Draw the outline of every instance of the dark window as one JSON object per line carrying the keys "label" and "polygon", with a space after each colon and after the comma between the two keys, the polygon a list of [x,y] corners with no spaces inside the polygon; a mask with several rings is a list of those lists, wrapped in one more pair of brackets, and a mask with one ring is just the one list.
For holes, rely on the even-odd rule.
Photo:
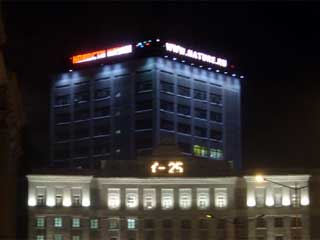
{"label": "dark window", "polygon": [[172,121],[161,119],[160,124],[160,128],[163,129],[172,130],[174,129],[174,125]]}
{"label": "dark window", "polygon": [[55,151],[54,153],[55,159],[64,159],[69,158],[70,154],[70,152],[69,145],[67,144],[60,144],[55,147]]}
{"label": "dark window", "polygon": [[70,135],[69,129],[69,125],[65,126],[56,126],[55,133],[55,140],[58,141],[63,141],[69,139]]}
{"label": "dark window", "polygon": [[199,127],[195,127],[195,134],[194,132],[195,136],[202,137],[207,137],[207,135],[206,128]]}
{"label": "dark window", "polygon": [[190,88],[182,86],[178,86],[178,94],[184,96],[188,96],[189,98],[190,94]]}
{"label": "dark window", "polygon": [[220,229],[225,229],[226,225],[226,221],[223,219],[219,219],[217,224],[217,228]]}
{"label": "dark window", "polygon": [[109,153],[110,149],[109,141],[106,139],[95,139],[94,142],[94,150],[93,148],[94,154],[104,154]]}
{"label": "dark window", "polygon": [[222,103],[222,99],[221,95],[216,94],[212,93],[210,93],[210,102],[216,104],[220,104]]}
{"label": "dark window", "polygon": [[195,89],[194,90],[194,98],[200,100],[206,100],[206,92],[204,91],[199,90]]}
{"label": "dark window", "polygon": [[215,112],[211,111],[210,114],[210,120],[217,122],[222,122],[222,114],[218,112]]}
{"label": "dark window", "polygon": [[142,102],[136,102],[136,111],[147,110],[152,109],[153,105],[151,98],[150,100],[140,101]]}
{"label": "dark window", "polygon": [[135,123],[136,127],[136,129],[140,130],[143,129],[151,129],[152,127],[152,119],[137,119]]}
{"label": "dark window", "polygon": [[55,99],[55,105],[62,105],[69,104],[70,102],[70,96],[68,95],[62,95],[60,96],[56,96]]}
{"label": "dark window", "polygon": [[83,91],[75,93],[74,98],[74,102],[77,103],[87,102],[89,99],[89,91]]}
{"label": "dark window", "polygon": [[177,108],[177,112],[181,114],[188,115],[190,115],[190,107],[185,105],[178,104]]}
{"label": "dark window", "polygon": [[195,107],[194,112],[195,117],[205,119],[207,118],[207,114],[206,110],[200,109],[201,108],[196,108]]}
{"label": "dark window", "polygon": [[181,228],[184,229],[191,229],[191,221],[188,219],[184,219],[182,220],[181,221]]}
{"label": "dark window", "polygon": [[109,97],[110,95],[110,89],[108,88],[104,88],[102,89],[96,89],[95,92],[95,99],[99,99]]}
{"label": "dark window", "polygon": [[283,240],[284,239],[283,236],[277,236],[276,235],[275,240]]}
{"label": "dark window", "polygon": [[153,141],[152,140],[152,135],[150,134],[143,134],[145,135],[140,135],[136,137],[136,147],[137,149],[146,148],[151,148],[152,146]]}
{"label": "dark window", "polygon": [[161,100],[160,104],[160,108],[161,110],[172,111],[170,112],[174,111],[174,106],[172,102],[164,101],[166,100]]}
{"label": "dark window", "polygon": [[162,222],[162,227],[165,228],[172,228],[173,227],[173,223],[171,219],[164,219]]}
{"label": "dark window", "polygon": [[152,90],[152,82],[151,80],[147,80],[145,81],[140,81],[136,83],[136,90],[137,92],[146,91]]}
{"label": "dark window", "polygon": [[110,106],[106,106],[98,107],[96,106],[94,110],[95,111],[94,114],[95,117],[99,117],[106,116],[110,115]]}
{"label": "dark window", "polygon": [[144,228],[150,229],[154,228],[154,224],[155,226],[154,221],[153,219],[145,219],[144,222]]}
{"label": "dark window", "polygon": [[174,87],[173,83],[170,83],[162,81],[161,80],[160,85],[161,91],[173,93],[174,91]]}
{"label": "dark window", "polygon": [[186,134],[190,134],[191,132],[191,126],[187,124],[179,123],[178,124],[178,132],[184,133]]}
{"label": "dark window", "polygon": [[110,134],[110,123],[108,119],[99,119],[101,120],[96,120],[94,123],[94,135],[101,135]]}
{"label": "dark window", "polygon": [[180,149],[182,150],[180,151],[187,153],[191,153],[191,145],[188,143],[179,142],[178,144]]}
{"label": "dark window", "polygon": [[220,130],[216,130],[212,129],[210,131],[210,138],[213,139],[218,140],[222,140],[222,132]]}
{"label": "dark window", "polygon": [[290,222],[291,227],[301,227],[302,225],[301,218],[299,217],[294,217],[292,218],[291,219],[291,224]]}
{"label": "dark window", "polygon": [[90,136],[89,135],[89,127],[88,123],[84,124],[76,124],[74,127],[74,134],[76,138],[81,138]]}
{"label": "dark window", "polygon": [[89,146],[88,142],[75,142],[74,147],[74,153],[76,157],[78,157],[87,156],[89,153]]}
{"label": "dark window", "polygon": [[283,218],[279,217],[275,217],[277,218],[274,218],[274,227],[283,227],[284,223],[283,222]]}
{"label": "dark window", "polygon": [[207,219],[200,219],[199,222],[198,227],[199,225],[199,229],[208,229],[209,223]]}
{"label": "dark window", "polygon": [[266,223],[265,219],[261,218],[257,218],[256,221],[256,228],[266,228]]}
{"label": "dark window", "polygon": [[56,123],[69,122],[70,120],[70,113],[68,112],[64,113],[56,113],[55,117]]}
{"label": "dark window", "polygon": [[83,120],[89,118],[90,113],[89,110],[90,109],[85,108],[87,109],[75,109],[74,115],[74,119],[77,120]]}

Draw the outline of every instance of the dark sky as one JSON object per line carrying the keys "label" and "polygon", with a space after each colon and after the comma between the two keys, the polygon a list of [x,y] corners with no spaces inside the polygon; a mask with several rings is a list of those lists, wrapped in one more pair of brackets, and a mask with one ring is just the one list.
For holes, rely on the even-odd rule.
{"label": "dark sky", "polygon": [[186,46],[214,53],[229,59],[243,71],[246,77],[242,82],[242,110],[243,156],[245,167],[302,167],[319,166],[318,157],[320,130],[320,98],[319,89],[320,61],[319,4],[287,3],[278,4],[274,3],[227,3],[223,4],[211,3],[163,3],[133,4],[117,3],[77,4],[73,3],[45,4],[36,3],[32,4],[12,3],[7,2],[2,5],[7,37],[7,63],[10,69],[17,72],[22,89],[27,117],[27,157],[29,162],[45,163],[48,143],[49,75],[62,69],[68,57],[79,51],[94,50],[121,42],[133,42],[157,37],[178,42]]}

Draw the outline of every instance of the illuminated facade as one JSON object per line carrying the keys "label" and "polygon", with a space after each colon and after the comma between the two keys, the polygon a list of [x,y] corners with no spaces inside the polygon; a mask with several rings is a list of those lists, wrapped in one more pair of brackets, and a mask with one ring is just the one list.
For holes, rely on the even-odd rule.
{"label": "illuminated facade", "polygon": [[240,103],[240,75],[230,68],[227,60],[187,48],[171,43],[166,43],[157,39],[134,44],[129,44],[114,48],[102,49],[93,52],[76,55],[71,58],[72,65],[69,71],[53,77],[51,93],[51,167],[77,167],[95,169],[103,168],[109,159],[134,160],[140,155],[148,153],[161,142],[163,138],[172,138],[180,146],[181,152],[188,156],[210,159],[216,162],[225,161],[237,169],[241,168]]}
{"label": "illuminated facade", "polygon": [[[101,175],[88,175],[83,173],[75,175],[55,175],[32,174],[28,176],[29,186],[28,204],[29,208],[29,239],[81,240],[94,239],[119,240],[147,240],[160,239],[169,240],[242,239],[274,239],[278,240],[301,239],[318,239],[312,233],[312,224],[310,216],[309,195],[313,193],[309,189],[310,175],[273,175],[267,177],[284,185],[308,186],[297,195],[283,187],[269,183],[260,184],[255,182],[253,176],[236,177],[236,176],[202,178],[198,177],[148,177],[144,178],[132,177],[108,177]],[[213,214],[213,218],[208,218],[206,214]]]}

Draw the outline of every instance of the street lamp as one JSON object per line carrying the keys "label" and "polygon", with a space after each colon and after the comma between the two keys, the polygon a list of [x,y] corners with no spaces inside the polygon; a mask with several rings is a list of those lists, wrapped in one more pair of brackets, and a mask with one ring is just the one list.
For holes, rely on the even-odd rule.
{"label": "street lamp", "polygon": [[[301,190],[308,187],[308,185],[307,185],[300,187],[298,186],[296,182],[295,182],[294,186],[287,185],[277,182],[274,181],[266,178],[262,175],[256,175],[255,178],[257,183],[269,182],[273,184],[281,186],[290,189],[288,190],[293,190],[295,195],[295,201],[292,205],[295,207],[298,207],[300,204],[300,197],[299,193],[301,193]],[[299,217],[295,216],[295,227],[297,227],[298,223],[298,218]],[[290,202],[291,201],[291,197],[288,198],[290,198]],[[290,192],[289,195],[290,196]],[[307,205],[306,203],[305,205]]]}
{"label": "street lamp", "polygon": [[269,182],[273,184],[281,186],[289,189],[294,191],[295,197],[295,201],[294,206],[298,206],[299,204],[300,198],[300,194],[299,196],[300,190],[301,190],[308,187],[308,185],[307,185],[300,187],[299,187],[296,182],[294,186],[287,185],[277,182],[274,181],[266,178],[262,175],[256,175],[255,178],[257,183]]}

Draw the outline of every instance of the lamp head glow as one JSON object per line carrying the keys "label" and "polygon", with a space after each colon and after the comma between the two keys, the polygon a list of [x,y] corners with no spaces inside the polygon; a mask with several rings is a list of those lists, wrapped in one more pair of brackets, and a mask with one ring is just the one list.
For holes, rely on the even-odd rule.
{"label": "lamp head glow", "polygon": [[28,202],[28,206],[32,207],[36,206],[36,199],[34,198],[29,198]]}
{"label": "lamp head glow", "polygon": [[211,219],[213,218],[213,214],[206,214],[206,216],[205,214],[206,218]]}
{"label": "lamp head glow", "polygon": [[255,178],[256,182],[261,183],[265,181],[265,178],[261,175],[256,175]]}
{"label": "lamp head glow", "polygon": [[70,207],[72,205],[71,200],[70,198],[66,198],[66,196],[63,200],[63,206],[66,207]]}

